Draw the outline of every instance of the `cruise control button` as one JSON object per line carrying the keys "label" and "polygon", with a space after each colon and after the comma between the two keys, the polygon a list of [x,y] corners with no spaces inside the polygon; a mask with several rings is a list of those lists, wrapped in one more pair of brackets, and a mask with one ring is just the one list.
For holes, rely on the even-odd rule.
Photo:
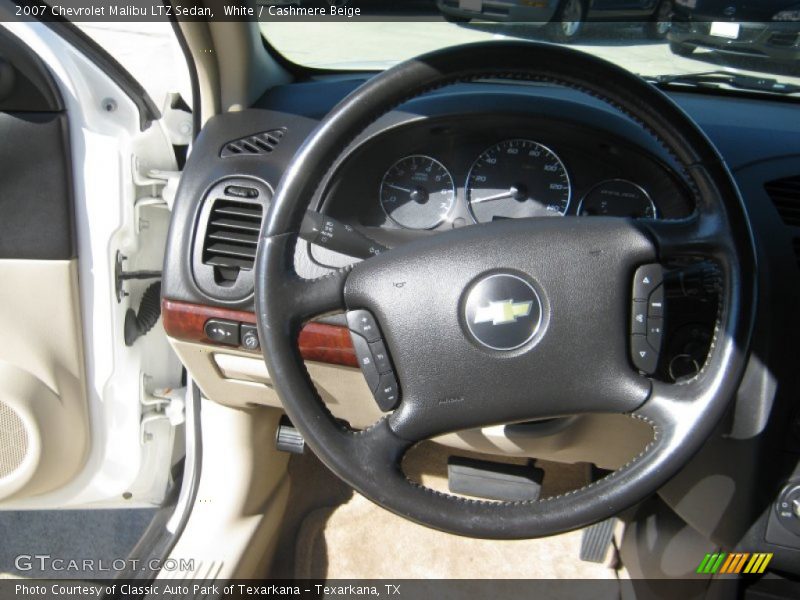
{"label": "cruise control button", "polygon": [[630,333],[633,334],[645,334],[647,330],[647,303],[643,301],[634,301],[632,304],[632,309]]}
{"label": "cruise control button", "polygon": [[382,411],[386,412],[392,410],[397,404],[399,400],[399,392],[398,383],[392,371],[381,375],[379,384],[374,393],[376,401]]}
{"label": "cruise control button", "polygon": [[260,344],[257,332],[257,327],[254,325],[242,324],[240,328],[241,346],[249,350],[257,350],[260,348]]}
{"label": "cruise control button", "polygon": [[381,339],[379,330],[374,318],[371,313],[365,310],[355,310],[347,312],[347,319],[350,330],[360,335],[369,342],[374,342]]}
{"label": "cruise control button", "polygon": [[648,315],[651,317],[663,317],[664,313],[664,286],[663,284],[659,286],[650,294],[648,304]]}
{"label": "cruise control button", "polygon": [[370,390],[374,392],[379,382],[380,376],[374,362],[368,342],[361,336],[351,331],[351,337],[356,354],[358,362]]}
{"label": "cruise control button", "polygon": [[658,359],[658,354],[648,343],[645,335],[631,335],[631,356],[634,366],[641,371],[647,374],[653,374],[656,370]]}
{"label": "cruise control button", "polygon": [[210,341],[237,346],[239,343],[239,324],[235,322],[218,319],[211,319],[205,322],[204,330],[206,336]]}
{"label": "cruise control button", "polygon": [[636,271],[634,276],[633,291],[633,299],[647,301],[652,291],[656,289],[663,282],[663,270],[660,264],[650,264],[639,267]]}
{"label": "cruise control button", "polygon": [[649,317],[647,323],[647,340],[650,346],[657,352],[660,352],[663,334],[663,318]]}
{"label": "cruise control button", "polygon": [[392,370],[391,364],[389,360],[387,351],[384,342],[381,340],[369,344],[374,363],[379,373],[383,374]]}

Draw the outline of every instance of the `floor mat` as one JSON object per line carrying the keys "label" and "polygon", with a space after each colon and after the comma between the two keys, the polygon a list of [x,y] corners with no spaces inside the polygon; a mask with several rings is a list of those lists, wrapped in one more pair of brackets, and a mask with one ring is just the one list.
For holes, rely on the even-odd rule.
{"label": "floor mat", "polygon": [[[69,560],[93,560],[98,566],[101,559],[108,566],[113,560],[126,558],[140,538],[156,513],[156,509],[98,509],[92,510],[19,511],[0,512],[0,529],[2,536],[0,547],[0,577],[63,578],[87,578],[87,573],[81,570],[75,571],[66,567]],[[42,562],[35,560],[17,562],[17,556],[47,556],[53,559],[64,559],[57,570],[52,568],[49,559]],[[97,571],[94,576],[100,578],[113,577],[114,571]]]}

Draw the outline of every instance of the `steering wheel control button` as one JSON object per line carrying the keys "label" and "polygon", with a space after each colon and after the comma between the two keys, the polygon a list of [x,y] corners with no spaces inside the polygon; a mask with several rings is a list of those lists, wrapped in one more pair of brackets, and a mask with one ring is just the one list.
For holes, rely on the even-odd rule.
{"label": "steering wheel control button", "polygon": [[664,285],[662,284],[652,291],[648,300],[648,317],[663,317],[664,313]]}
{"label": "steering wheel control button", "polygon": [[380,376],[370,349],[369,343],[360,335],[351,331],[351,337],[359,365],[369,388],[374,394],[379,382]]}
{"label": "steering wheel control button", "polygon": [[350,329],[351,337],[359,365],[366,380],[368,386],[381,410],[387,412],[395,408],[399,402],[400,396],[399,387],[386,347],[373,315],[367,310],[355,310],[347,312],[347,319]]}
{"label": "steering wheel control button", "polygon": [[220,319],[211,319],[205,322],[204,330],[206,337],[211,341],[223,344],[237,346],[239,345],[239,323]]}
{"label": "steering wheel control button", "polygon": [[658,362],[658,354],[649,344],[645,335],[631,335],[631,355],[634,366],[641,371],[647,374],[653,374],[656,370]]}
{"label": "steering wheel control button", "polygon": [[384,342],[381,340],[369,344],[370,350],[373,360],[378,372],[382,374],[390,372],[392,369]]}
{"label": "steering wheel control button", "polygon": [[631,359],[635,367],[643,373],[650,375],[656,372],[664,333],[664,325],[665,301],[663,280],[664,276],[663,269],[660,264],[646,264],[635,270],[632,293],[630,335],[631,339]]}
{"label": "steering wheel control button", "polygon": [[399,400],[399,386],[393,372],[391,371],[380,376],[380,380],[377,388],[374,393],[377,404],[382,411],[387,412],[395,408]]}
{"label": "steering wheel control button", "polygon": [[657,353],[660,352],[663,333],[663,318],[649,317],[647,321],[647,339],[648,343]]}
{"label": "steering wheel control button", "polygon": [[640,335],[646,334],[647,330],[647,302],[643,301],[634,300],[632,304],[631,334]]}
{"label": "steering wheel control button", "polygon": [[540,329],[542,318],[542,306],[539,296],[533,286],[527,281],[516,275],[504,273],[487,275],[476,281],[468,291],[464,305],[464,319],[470,335],[479,345],[493,350],[508,351],[518,349],[532,340]]}
{"label": "steering wheel control button", "polygon": [[633,299],[646,301],[650,298],[650,294],[663,282],[663,268],[658,264],[649,264],[641,266],[637,269],[634,276],[633,291]]}
{"label": "steering wheel control button", "polygon": [[365,310],[356,310],[347,312],[347,317],[348,325],[351,331],[361,336],[369,342],[375,342],[381,339],[381,335],[375,320],[371,313]]}
{"label": "steering wheel control button", "polygon": [[260,343],[257,332],[257,327],[254,325],[242,324],[240,328],[240,343],[242,347],[248,350],[260,350]]}

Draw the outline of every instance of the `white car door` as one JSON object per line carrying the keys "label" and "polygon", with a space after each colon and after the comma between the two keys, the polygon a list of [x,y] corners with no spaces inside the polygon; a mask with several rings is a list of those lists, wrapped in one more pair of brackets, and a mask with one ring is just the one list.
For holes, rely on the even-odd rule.
{"label": "white car door", "polygon": [[73,27],[14,20],[13,5],[2,3],[0,9],[0,418],[0,510],[84,508],[151,507],[161,505],[173,481],[173,466],[182,456],[184,397],[181,365],[170,349],[157,315],[160,303],[159,280],[169,219],[171,192],[179,172],[173,146],[191,125],[191,114],[169,111],[169,127],[141,87],[107,55],[79,35]]}

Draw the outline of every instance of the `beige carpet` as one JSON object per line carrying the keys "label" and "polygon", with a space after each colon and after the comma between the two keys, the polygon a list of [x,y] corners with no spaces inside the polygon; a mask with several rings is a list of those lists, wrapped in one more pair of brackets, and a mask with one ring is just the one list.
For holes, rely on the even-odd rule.
{"label": "beige carpet", "polygon": [[[447,534],[414,524],[379,507],[359,494],[354,494],[340,506],[317,508],[309,512],[300,525],[296,540],[293,575],[298,578],[320,579],[429,578],[467,579],[541,579],[562,578],[613,579],[623,575],[612,568],[616,553],[610,551],[605,565],[579,561],[581,531],[535,540],[508,541],[476,540]],[[431,443],[409,454],[403,468],[410,477],[430,487],[446,490],[446,451]],[[588,465],[558,465],[554,463],[536,464],[545,469],[544,495],[553,495],[583,484],[588,474]]]}
{"label": "beige carpet", "polygon": [[357,493],[350,501],[335,509],[319,509],[311,513],[302,524],[297,542],[297,555],[295,561],[295,577],[314,579],[438,578],[459,579],[529,579],[570,578],[608,579],[617,577],[615,570],[606,565],[582,562],[578,558],[582,533],[576,532],[535,540],[507,541],[477,540],[450,535],[414,524],[379,507]]}

